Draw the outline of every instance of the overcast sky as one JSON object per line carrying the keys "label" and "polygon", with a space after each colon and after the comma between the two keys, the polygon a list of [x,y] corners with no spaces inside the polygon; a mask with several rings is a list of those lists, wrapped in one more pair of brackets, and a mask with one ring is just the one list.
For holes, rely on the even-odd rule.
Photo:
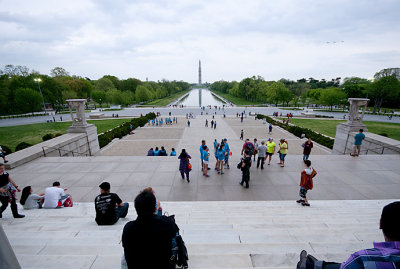
{"label": "overcast sky", "polygon": [[47,75],[56,65],[65,68],[70,74],[96,79],[108,74],[124,79],[132,77],[157,81],[163,79],[197,82],[199,58],[202,62],[203,81],[211,82],[222,79],[239,81],[246,77],[259,75],[268,80],[277,80],[281,78],[297,79],[313,77],[317,79],[356,76],[370,78],[379,70],[390,67],[400,67],[400,0],[369,1],[353,0],[326,1],[322,0],[289,0],[271,1],[267,0],[181,1],[68,0],[34,1],[0,0],[0,68],[7,64],[23,65]]}

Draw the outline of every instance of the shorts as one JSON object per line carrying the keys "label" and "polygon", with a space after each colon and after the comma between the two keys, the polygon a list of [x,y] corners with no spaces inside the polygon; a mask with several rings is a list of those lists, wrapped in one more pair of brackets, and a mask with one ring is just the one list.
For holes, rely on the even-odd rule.
{"label": "shorts", "polygon": [[272,153],[266,152],[266,156],[272,156],[274,154]]}
{"label": "shorts", "polygon": [[308,190],[303,187],[301,187],[299,192],[299,196],[303,198],[306,198],[307,191]]}
{"label": "shorts", "polygon": [[203,160],[203,164],[208,165],[209,163],[209,161],[207,160]]}
{"label": "shorts", "polygon": [[361,146],[362,145],[354,145],[354,149],[360,150]]}
{"label": "shorts", "polygon": [[284,161],[285,157],[287,154],[279,153],[280,160]]}
{"label": "shorts", "polygon": [[227,162],[229,161],[229,154],[227,154],[224,159],[226,163]]}

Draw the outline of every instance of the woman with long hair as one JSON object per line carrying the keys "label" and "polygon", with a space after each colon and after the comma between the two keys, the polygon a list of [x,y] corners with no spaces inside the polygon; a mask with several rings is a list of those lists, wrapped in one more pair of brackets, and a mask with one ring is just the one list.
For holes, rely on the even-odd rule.
{"label": "woman with long hair", "polygon": [[43,200],[44,202],[44,194],[39,195],[31,193],[33,192],[33,191],[31,186],[26,186],[22,191],[20,202],[21,205],[23,205],[23,208],[26,209],[42,208]]}
{"label": "woman with long hair", "polygon": [[182,151],[178,158],[179,160],[180,158],[180,163],[179,170],[181,174],[183,180],[184,178],[185,180],[184,175],[185,173],[186,175],[187,182],[190,182],[189,177],[189,171],[190,173],[191,169],[189,169],[189,163],[190,165],[189,159],[191,159],[191,156],[188,154],[187,153],[185,149],[182,149]]}
{"label": "woman with long hair", "polygon": [[225,148],[224,143],[221,143],[219,148],[217,152],[218,160],[217,171],[218,169],[218,174],[224,174],[223,170],[223,166],[225,158]]}

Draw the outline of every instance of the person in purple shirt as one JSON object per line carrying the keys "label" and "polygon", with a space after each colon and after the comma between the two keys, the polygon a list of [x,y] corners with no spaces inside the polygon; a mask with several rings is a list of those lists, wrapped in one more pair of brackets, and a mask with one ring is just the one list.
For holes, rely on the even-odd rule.
{"label": "person in purple shirt", "polygon": [[183,180],[185,179],[184,176],[186,173],[186,178],[188,183],[190,182],[189,175],[189,171],[190,173],[191,169],[189,169],[188,164],[190,163],[189,159],[191,159],[191,156],[188,154],[187,153],[185,149],[182,149],[181,153],[178,157],[179,160],[180,158],[180,162],[179,169],[180,173]]}
{"label": "person in purple shirt", "polygon": [[147,156],[154,156],[154,152],[153,148],[150,148],[150,149],[147,154]]}
{"label": "person in purple shirt", "polygon": [[374,243],[374,248],[361,250],[352,254],[346,262],[341,263],[327,262],[317,259],[310,255],[304,250],[300,253],[300,260],[297,265],[297,268],[303,269],[314,268],[328,269],[332,268],[337,269],[367,269],[371,268],[378,269],[391,269],[400,268],[400,200],[387,205],[383,208],[380,223],[380,229],[382,230],[385,242]]}

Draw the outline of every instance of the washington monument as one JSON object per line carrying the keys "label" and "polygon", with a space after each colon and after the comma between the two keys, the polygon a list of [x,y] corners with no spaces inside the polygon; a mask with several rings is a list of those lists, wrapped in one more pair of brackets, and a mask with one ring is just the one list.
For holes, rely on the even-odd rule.
{"label": "washington monument", "polygon": [[198,79],[198,85],[202,85],[201,72],[201,62],[199,59],[199,64]]}

